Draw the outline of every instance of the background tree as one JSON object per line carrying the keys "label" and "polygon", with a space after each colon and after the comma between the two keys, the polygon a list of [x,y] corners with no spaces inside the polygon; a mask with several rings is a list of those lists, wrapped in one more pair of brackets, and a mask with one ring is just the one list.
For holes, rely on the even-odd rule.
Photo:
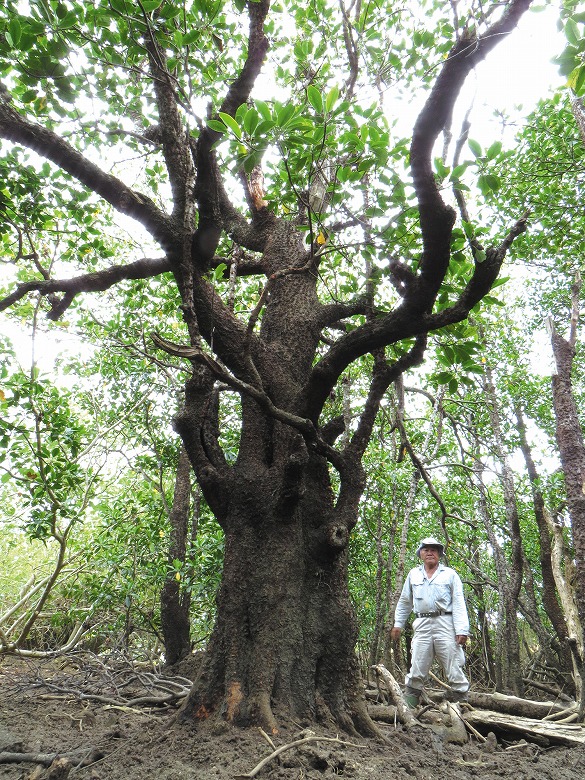
{"label": "background tree", "polygon": [[[11,2],[4,8],[5,30],[0,53],[5,84],[0,97],[0,136],[14,144],[2,164],[17,173],[26,147],[48,163],[29,157],[25,171],[59,190],[59,203],[68,227],[78,231],[107,206],[138,223],[163,256],[109,265],[108,242],[100,235],[84,257],[71,237],[55,265],[46,264],[39,242],[44,229],[59,230],[52,204],[42,204],[28,216],[23,196],[9,192],[2,213],[22,275],[0,306],[14,306],[35,291],[47,301],[49,318],[59,319],[82,294],[138,279],[163,278],[182,314],[186,346],[176,343],[169,315],[154,338],[156,347],[191,366],[181,409],[174,421],[208,505],[225,533],[225,555],[216,624],[203,667],[183,714],[198,719],[222,711],[230,722],[257,722],[274,731],[278,712],[332,718],[342,729],[375,732],[366,714],[354,650],[356,622],[347,587],[347,551],[364,484],[362,461],[383,395],[402,372],[422,361],[429,333],[463,321],[493,286],[509,246],[526,227],[522,217],[485,247],[471,226],[459,185],[455,188],[465,231],[455,231],[456,211],[445,199],[441,181],[450,174],[445,160],[434,160],[436,141],[449,132],[454,106],[467,74],[515,27],[531,0],[461,6],[444,18],[444,3],[421,3],[421,22],[390,7],[333,6],[319,1],[307,8],[269,7],[268,1],[183,7],[158,1],[112,2],[95,4],[33,3],[27,17]],[[374,88],[396,76],[409,89],[424,89],[427,96],[408,141],[394,136],[374,98]],[[350,366],[363,367],[364,402],[350,430],[339,407],[340,387]],[[234,408],[233,393],[241,410],[241,430],[235,460],[222,449],[221,411]],[[275,76],[273,101],[255,99],[266,58]],[[115,177],[97,157],[115,162],[124,173]],[[61,263],[71,265],[64,279],[58,276]],[[248,36],[240,31],[243,17],[249,21]]]}

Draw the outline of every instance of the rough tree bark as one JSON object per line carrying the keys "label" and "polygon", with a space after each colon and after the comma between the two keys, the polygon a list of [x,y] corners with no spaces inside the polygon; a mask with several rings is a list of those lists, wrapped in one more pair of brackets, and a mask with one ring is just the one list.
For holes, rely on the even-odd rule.
{"label": "rough tree bark", "polygon": [[[576,570],[574,558],[567,542],[565,525],[557,518],[546,516],[552,538],[551,553],[552,570],[567,626],[567,631],[570,642],[574,638],[577,651],[573,658],[574,662],[584,656],[583,635],[576,602]],[[578,670],[576,668],[576,682],[580,685]]]}
{"label": "rough tree bark", "polygon": [[527,437],[526,426],[521,406],[518,402],[515,406],[515,413],[520,443],[530,483],[533,500],[534,512],[539,534],[540,562],[540,567],[542,574],[542,588],[541,597],[543,606],[557,637],[555,648],[559,658],[559,665],[562,672],[568,673],[572,672],[572,659],[568,643],[567,623],[557,597],[557,592],[552,560],[552,550],[550,528],[550,522],[547,518],[547,510],[539,483],[539,476]]}
{"label": "rough tree bark", "polygon": [[[564,476],[575,556],[576,584],[576,602],[580,626],[582,631],[585,623],[585,445],[572,386],[571,378],[577,335],[577,327],[579,316],[579,299],[581,288],[581,277],[577,274],[572,291],[572,312],[569,338],[565,339],[559,334],[550,318],[548,324],[557,373],[552,378],[553,402],[555,418],[556,438]],[[580,693],[580,719],[585,718],[585,688],[583,678],[585,660],[578,647],[584,647],[585,639],[582,635],[578,641],[575,637],[572,645],[580,678],[578,686]]]}
{"label": "rough tree bark", "polygon": [[[496,6],[502,15],[478,37],[473,24],[458,35],[415,124],[410,151],[411,173],[418,204],[422,249],[414,270],[394,257],[389,263],[390,277],[400,296],[395,309],[373,312],[365,300],[323,305],[316,295],[322,254],[317,245],[305,245],[306,227],[271,213],[263,196],[261,171],[240,172],[247,204],[246,216],[229,201],[214,147],[221,136],[209,124],[195,131],[187,128],[166,56],[155,35],[145,35],[153,90],[159,116],[158,130],[172,194],[172,212],[167,214],[152,200],[105,173],[52,131],[27,120],[0,94],[0,137],[29,147],[56,164],[120,211],[139,221],[164,250],[164,260],[114,269],[108,276],[87,275],[73,280],[48,279],[20,286],[0,305],[2,309],[34,290],[51,295],[52,317],[59,317],[79,292],[107,287],[119,280],[172,270],[191,344],[180,347],[157,337],[156,345],[192,363],[184,408],[175,422],[204,495],[225,534],[225,556],[216,623],[205,661],[181,715],[201,721],[213,715],[241,724],[256,722],[270,732],[277,729],[279,715],[333,719],[344,731],[377,734],[367,714],[355,655],[356,623],[347,587],[347,547],[364,483],[361,458],[369,440],[380,401],[390,384],[406,369],[422,361],[428,332],[461,321],[491,288],[513,239],[526,229],[524,219],[518,220],[500,244],[474,255],[474,265],[465,287],[453,304],[436,312],[433,307],[449,268],[455,211],[445,203],[434,173],[433,153],[437,139],[449,124],[455,101],[468,74],[516,25],[531,0],[512,0]],[[248,323],[243,323],[217,294],[209,276],[222,235],[256,258],[236,273],[258,273],[268,281]],[[358,425],[343,445],[334,446],[343,429],[343,420],[321,420],[324,405],[348,365],[366,354],[375,354],[370,390]],[[232,80],[218,111],[231,117],[248,100],[269,48],[264,29],[269,0],[247,4],[250,23],[247,51],[240,73]],[[240,395],[242,408],[241,440],[236,464],[227,463],[221,449],[213,395],[217,381]],[[356,315],[367,316],[319,351],[321,332]],[[385,362],[384,347],[411,338],[410,349],[395,362]],[[332,490],[329,468],[338,471],[339,491]]]}

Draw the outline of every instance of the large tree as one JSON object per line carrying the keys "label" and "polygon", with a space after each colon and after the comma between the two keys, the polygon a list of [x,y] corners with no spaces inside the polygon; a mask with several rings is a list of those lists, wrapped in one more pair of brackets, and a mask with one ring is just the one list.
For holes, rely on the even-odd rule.
{"label": "large tree", "polygon": [[[18,306],[34,292],[46,301],[49,319],[58,319],[84,293],[103,291],[128,280],[161,278],[176,297],[188,344],[174,344],[172,314],[154,337],[155,347],[191,364],[182,408],[174,420],[205,498],[225,533],[225,556],[216,624],[204,664],[183,713],[198,720],[217,713],[238,724],[254,721],[273,731],[280,713],[333,718],[342,729],[375,733],[365,711],[355,654],[356,623],[347,588],[347,549],[365,480],[361,461],[384,392],[401,373],[423,359],[428,333],[462,322],[490,290],[513,239],[526,228],[522,217],[490,247],[482,245],[472,225],[459,181],[465,166],[455,165],[449,187],[446,151],[456,101],[467,75],[515,26],[532,1],[417,3],[418,20],[405,5],[314,2],[303,8],[239,0],[177,4],[158,0],[97,0],[89,4],[33,1],[27,17],[13,1],[4,5],[1,43],[0,136],[11,143],[1,162],[8,185],[2,192],[4,243],[24,269],[0,307]],[[84,234],[106,206],[133,219],[161,250],[160,256],[108,263],[113,246],[95,232],[89,245]],[[391,88],[402,101],[385,110],[402,113],[412,92],[425,96],[408,143],[389,128],[376,98]],[[353,427],[336,397],[355,362],[370,369],[365,401]],[[223,452],[221,411],[241,411],[241,432],[236,459]],[[70,271],[61,279],[45,260],[43,231],[58,233]],[[462,232],[446,193],[452,187],[464,221]],[[454,161],[460,163],[465,133],[455,146]],[[116,177],[107,168],[112,162],[125,174]],[[442,160],[436,141],[446,139]]]}

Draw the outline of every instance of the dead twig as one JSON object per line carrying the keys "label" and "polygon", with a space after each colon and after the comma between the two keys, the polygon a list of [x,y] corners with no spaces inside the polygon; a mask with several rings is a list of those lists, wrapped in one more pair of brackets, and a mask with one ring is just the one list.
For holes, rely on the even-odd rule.
{"label": "dead twig", "polygon": [[312,742],[317,742],[321,741],[338,744],[347,747],[365,747],[362,745],[358,745],[342,741],[338,738],[331,738],[315,736],[310,736],[289,743],[278,748],[272,753],[261,761],[248,773],[234,776],[234,780],[248,780],[255,777],[261,770],[266,765],[275,758],[284,752],[298,746]]}
{"label": "dead twig", "polygon": [[261,728],[259,726],[258,730],[261,736],[266,740],[273,750],[277,749],[275,744],[268,734]]}
{"label": "dead twig", "polygon": [[452,690],[450,686],[438,678],[433,672],[429,672],[429,677],[435,681],[438,685],[444,688],[449,691]]}
{"label": "dead twig", "polygon": [[574,703],[574,705],[558,712],[552,713],[542,718],[543,721],[564,722],[568,722],[566,719],[573,716],[574,714],[578,714],[578,705]]}

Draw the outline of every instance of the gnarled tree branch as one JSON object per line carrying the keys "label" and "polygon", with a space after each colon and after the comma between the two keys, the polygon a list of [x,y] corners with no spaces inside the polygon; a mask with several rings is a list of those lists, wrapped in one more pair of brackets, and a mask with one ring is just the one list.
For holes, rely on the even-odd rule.
{"label": "gnarled tree branch", "polygon": [[60,292],[64,294],[62,298],[52,301],[52,306],[48,316],[50,320],[57,320],[64,312],[72,302],[76,295],[86,292],[97,292],[106,290],[123,280],[131,280],[150,278],[172,270],[169,262],[165,257],[150,259],[145,258],[126,265],[115,266],[96,272],[86,274],[68,279],[47,279],[31,281],[19,284],[14,292],[0,301],[0,311],[5,310],[31,292],[38,292],[42,295],[49,295]]}
{"label": "gnarled tree branch", "polygon": [[98,194],[118,211],[137,220],[166,251],[173,243],[173,232],[171,219],[155,205],[150,198],[133,190],[116,177],[106,173],[53,131],[29,121],[15,110],[4,96],[8,91],[4,86],[0,92],[0,137],[33,150],[71,175],[91,191]]}

